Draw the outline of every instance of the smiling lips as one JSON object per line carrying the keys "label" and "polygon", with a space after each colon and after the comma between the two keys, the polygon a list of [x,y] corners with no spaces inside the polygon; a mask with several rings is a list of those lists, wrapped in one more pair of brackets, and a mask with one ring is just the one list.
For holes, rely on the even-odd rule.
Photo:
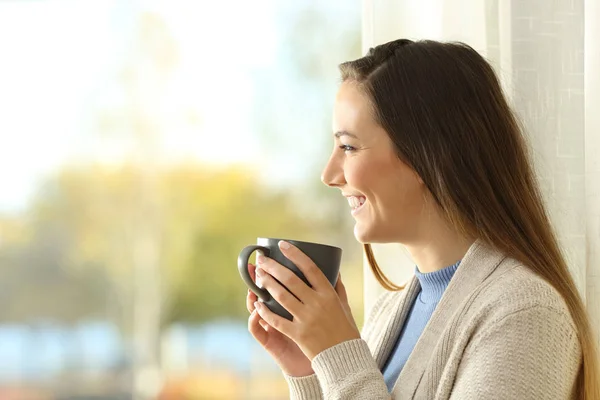
{"label": "smiling lips", "polygon": [[351,209],[352,214],[353,214],[359,210],[365,202],[366,201],[366,197],[362,196],[347,196],[347,199],[350,206],[352,210]]}

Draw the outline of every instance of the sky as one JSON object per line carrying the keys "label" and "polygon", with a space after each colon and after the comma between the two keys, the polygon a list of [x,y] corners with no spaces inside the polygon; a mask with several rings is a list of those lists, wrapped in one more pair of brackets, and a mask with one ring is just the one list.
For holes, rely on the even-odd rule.
{"label": "sky", "polygon": [[[300,164],[284,165],[267,164],[252,127],[252,106],[257,91],[250,76],[255,70],[274,68],[277,58],[279,31],[284,25],[277,18],[276,0],[238,1],[201,1],[47,0],[41,1],[9,0],[0,2],[0,149],[0,213],[23,210],[39,183],[65,165],[87,162],[118,163],[136,151],[136,141],[114,132],[99,131],[98,125],[103,115],[119,113],[127,104],[127,96],[119,82],[125,64],[139,58],[134,45],[135,17],[143,10],[160,13],[177,45],[177,66],[164,88],[157,84],[151,68],[141,67],[139,80],[152,83],[139,93],[142,102],[158,112],[156,120],[163,129],[156,146],[163,162],[178,162],[189,159],[215,164],[248,162],[284,179],[288,176],[301,176],[304,170]],[[224,90],[224,82],[235,90]]]}
{"label": "sky", "polygon": [[90,77],[99,76],[108,66],[110,59],[96,55],[108,53],[114,38],[107,34],[106,24],[110,10],[99,2],[88,2],[84,8],[82,2],[65,2],[5,1],[0,3],[0,51],[2,55],[0,70],[0,182],[1,189],[0,204],[1,209],[21,208],[40,177],[57,166],[76,151],[82,116],[81,102],[99,83]]}

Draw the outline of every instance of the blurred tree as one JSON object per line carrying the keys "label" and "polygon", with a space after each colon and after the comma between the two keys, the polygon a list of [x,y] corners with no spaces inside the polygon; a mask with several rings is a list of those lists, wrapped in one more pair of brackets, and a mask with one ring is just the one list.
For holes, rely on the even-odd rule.
{"label": "blurred tree", "polygon": [[[46,320],[58,320],[68,323],[73,323],[84,317],[88,318],[103,317],[106,312],[106,306],[110,298],[110,293],[106,291],[107,276],[104,270],[96,268],[87,268],[76,271],[65,269],[67,253],[73,244],[67,230],[60,220],[52,219],[38,222],[35,227],[4,220],[0,222],[0,230],[4,235],[0,248],[0,300],[3,305],[0,309],[0,321],[9,322],[32,322]],[[24,233],[28,230],[32,235]]]}
{"label": "blurred tree", "polygon": [[[37,234],[2,264],[21,277],[8,279],[3,282],[20,282],[19,291],[29,282],[31,302],[18,302],[23,308],[29,304],[43,316],[60,316],[71,310],[68,318],[86,317],[95,311],[107,314],[127,330],[131,329],[131,308],[133,262],[130,250],[135,238],[135,212],[140,203],[139,179],[140,169],[131,164],[119,168],[94,166],[66,169],[46,184],[33,206],[29,229]],[[299,215],[287,195],[270,191],[261,187],[246,166],[236,166],[223,170],[192,164],[163,169],[156,175],[158,208],[162,220],[160,257],[161,271],[170,301],[166,302],[168,311],[163,322],[178,321],[200,322],[217,317],[245,317],[245,287],[237,271],[236,256],[244,245],[255,243],[257,235],[290,237],[308,240],[314,232],[320,229],[318,222]],[[36,303],[54,304],[65,312],[49,312],[48,307]],[[118,299],[110,311],[105,308],[113,295]],[[60,294],[48,300],[53,290]],[[6,242],[4,255],[10,257]],[[31,310],[27,309],[21,315],[31,315]]]}
{"label": "blurred tree", "polygon": [[283,154],[281,158],[273,158],[274,162],[288,161],[281,167],[285,174],[289,165],[304,170],[303,179],[286,186],[293,193],[299,211],[322,219],[325,223],[316,240],[321,240],[343,247],[349,259],[359,259],[362,253],[353,235],[354,221],[350,218],[346,201],[337,192],[320,183],[320,175],[333,147],[331,119],[335,95],[339,81],[338,65],[342,62],[361,57],[360,2],[350,4],[312,0],[301,2],[285,2],[280,4],[280,21],[286,21],[281,29],[283,36],[279,42],[277,68],[256,70],[255,75],[256,81],[255,122],[263,147],[271,154]]}
{"label": "blurred tree", "polygon": [[246,166],[241,165],[226,170],[205,172],[189,167],[171,171],[164,181],[168,186],[163,189],[167,196],[165,207],[167,218],[172,224],[168,229],[172,234],[165,237],[165,264],[171,268],[180,267],[179,271],[171,271],[173,296],[168,319],[173,320],[201,321],[224,316],[247,317],[245,306],[246,287],[241,280],[236,264],[237,255],[244,246],[255,243],[257,236],[291,237],[308,240],[313,232],[319,229],[319,223],[301,215],[294,209],[289,194],[272,192],[258,183],[253,172]]}

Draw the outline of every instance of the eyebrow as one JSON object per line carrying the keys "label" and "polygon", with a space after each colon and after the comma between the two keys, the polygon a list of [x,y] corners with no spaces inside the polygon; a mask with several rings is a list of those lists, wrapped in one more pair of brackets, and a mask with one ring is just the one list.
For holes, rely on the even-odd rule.
{"label": "eyebrow", "polygon": [[355,135],[346,131],[339,131],[334,134],[334,135],[336,138],[340,138],[342,136],[347,136],[357,139],[359,138]]}

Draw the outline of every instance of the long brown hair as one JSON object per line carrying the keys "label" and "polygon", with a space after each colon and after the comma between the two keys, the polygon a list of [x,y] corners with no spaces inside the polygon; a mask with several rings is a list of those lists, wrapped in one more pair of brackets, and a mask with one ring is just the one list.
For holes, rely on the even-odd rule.
{"label": "long brown hair", "polygon": [[[577,381],[578,399],[600,400],[599,361],[593,331],[586,309],[567,266],[546,212],[521,127],[507,103],[496,75],[486,60],[466,44],[454,42],[415,41],[400,39],[370,49],[366,56],[340,65],[342,81],[355,81],[371,100],[375,118],[386,131],[395,145],[399,158],[418,173],[444,215],[458,233],[466,237],[476,238],[518,260],[554,286],[564,298],[577,328],[584,360]],[[375,277],[385,289],[395,291],[403,289],[390,281],[377,264],[371,246],[365,243],[364,249]]]}

